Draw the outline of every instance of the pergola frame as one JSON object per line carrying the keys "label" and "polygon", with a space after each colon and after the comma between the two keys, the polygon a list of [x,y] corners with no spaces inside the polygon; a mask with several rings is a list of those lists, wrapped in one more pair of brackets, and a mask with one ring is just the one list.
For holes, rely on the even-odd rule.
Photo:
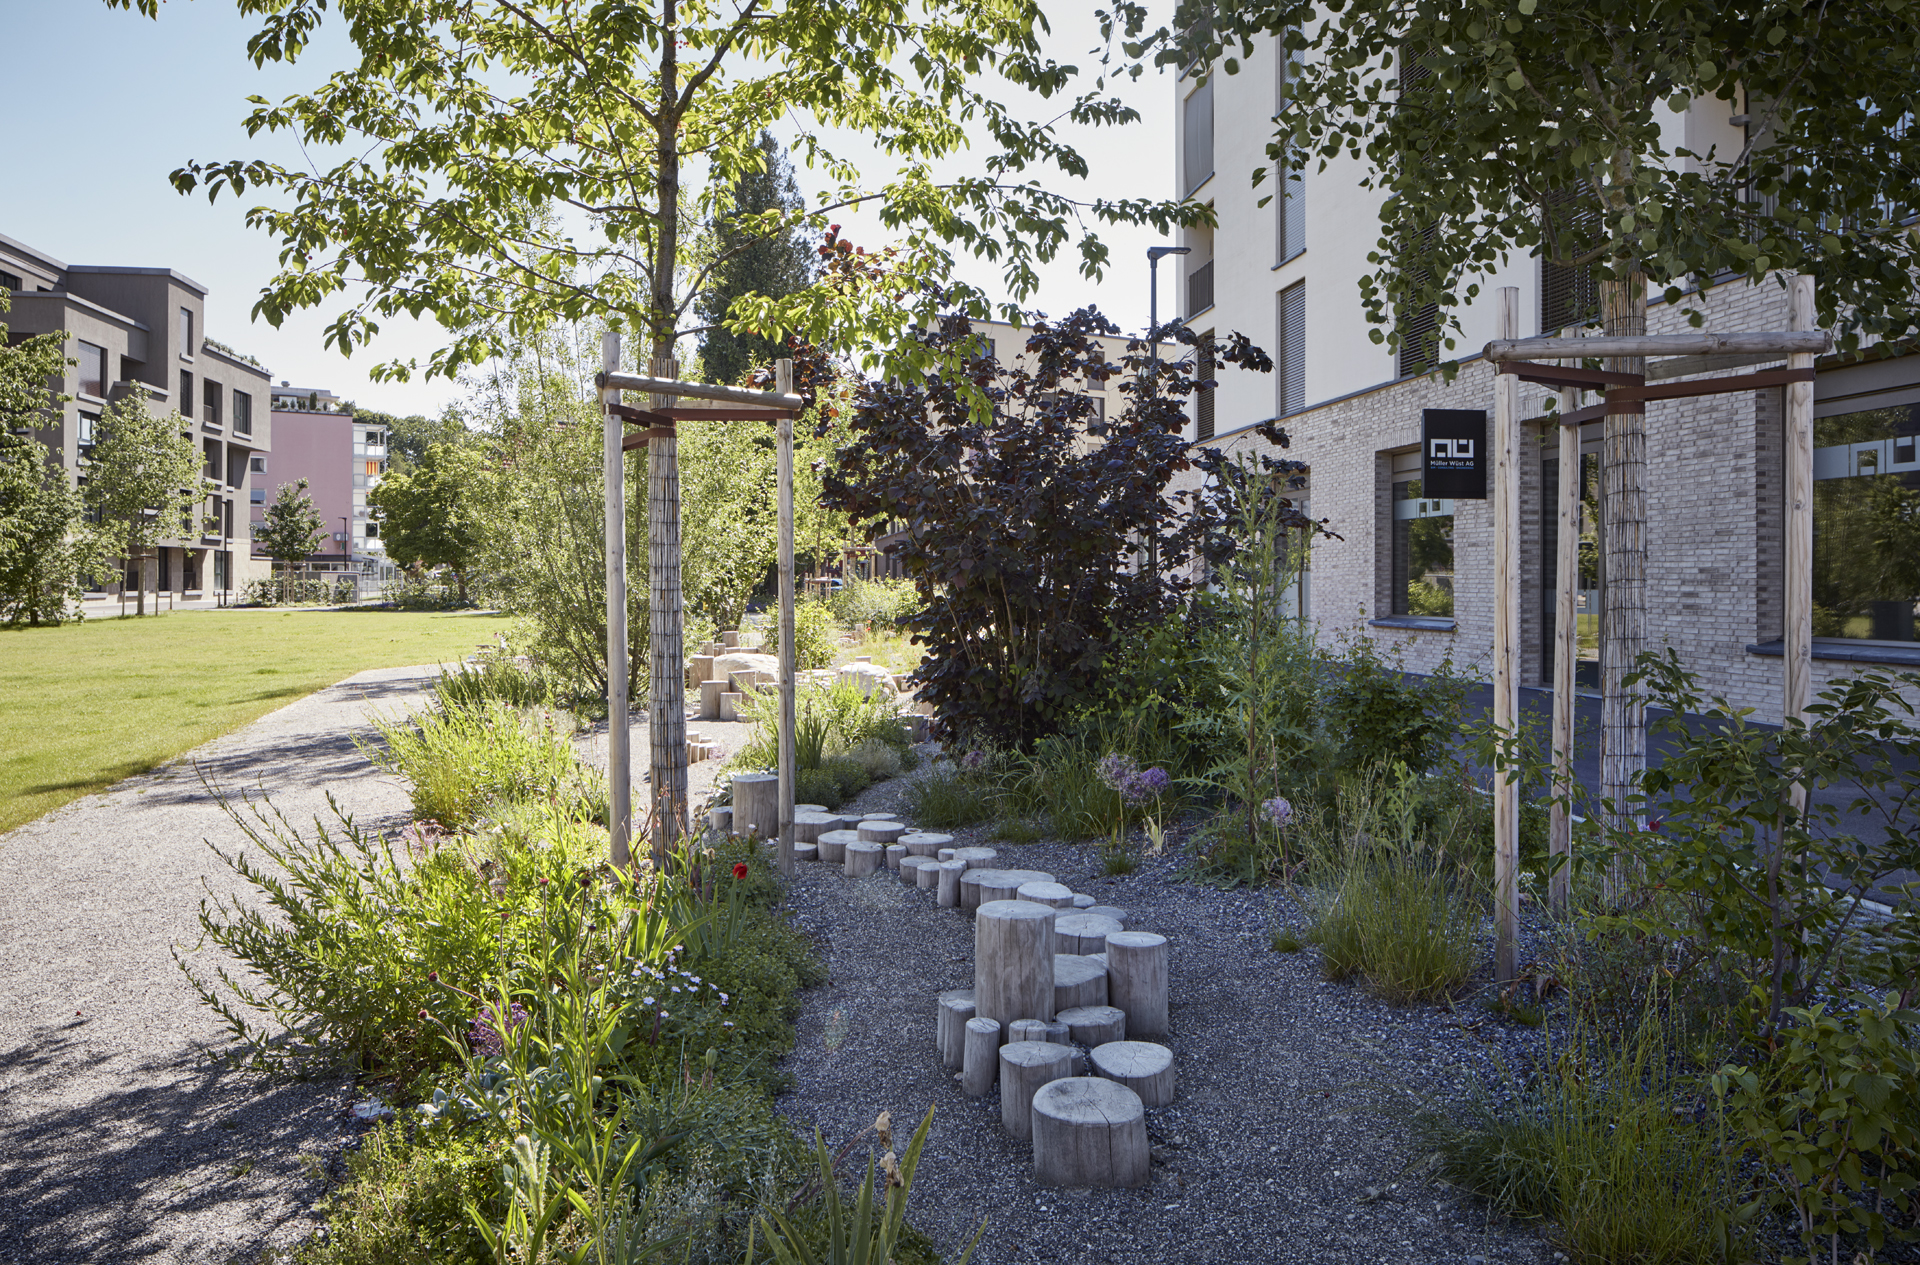
{"label": "pergola frame", "polygon": [[[1523,381],[1560,388],[1558,536],[1551,771],[1556,799],[1550,844],[1550,902],[1563,908],[1570,894],[1571,822],[1566,804],[1571,791],[1575,660],[1579,651],[1575,610],[1580,482],[1580,425],[1606,416],[1645,412],[1646,401],[1785,387],[1786,518],[1783,725],[1804,717],[1810,691],[1813,425],[1814,357],[1832,349],[1831,334],[1814,329],[1814,278],[1803,275],[1789,279],[1789,331],[1744,333],[1518,339],[1518,288],[1500,289],[1500,338],[1485,345],[1484,355],[1495,367],[1493,504],[1495,592],[1493,719],[1501,737],[1516,737],[1519,702],[1520,423],[1517,387]],[[1500,776],[1495,782],[1496,979],[1503,984],[1515,979],[1520,784]],[[1567,361],[1604,358],[1784,355],[1788,368],[1683,382],[1647,382],[1675,374],[1617,372],[1579,368]],[[1605,391],[1605,403],[1576,409],[1579,390]],[[1704,365],[1672,366],[1680,372],[1703,372]]]}
{"label": "pergola frame", "polygon": [[[603,370],[595,377],[605,412],[604,449],[609,739],[609,825],[612,863],[623,868],[630,865],[632,824],[626,600],[624,452],[646,445],[649,455],[649,570],[655,635],[650,639],[651,679],[649,702],[652,784],[652,859],[657,868],[665,864],[668,843],[684,828],[688,802],[685,723],[685,666],[681,656],[683,619],[676,424],[679,420],[771,420],[777,422],[778,556],[780,616],[779,813],[779,864],[783,876],[793,874],[795,778],[795,696],[793,422],[807,402],[792,392],[792,360],[775,361],[775,391],[767,392],[619,372],[622,335],[616,330],[603,334]],[[652,408],[636,410],[620,402],[622,391],[648,392]],[[713,403],[709,405],[679,405],[680,397]],[[642,432],[626,435],[628,425],[645,426]]]}

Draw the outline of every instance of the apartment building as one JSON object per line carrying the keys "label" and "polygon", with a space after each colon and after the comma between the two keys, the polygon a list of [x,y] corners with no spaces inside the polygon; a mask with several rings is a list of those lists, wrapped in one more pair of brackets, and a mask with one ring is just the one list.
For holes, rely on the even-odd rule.
{"label": "apartment building", "polygon": [[[1470,669],[1490,661],[1493,631],[1492,502],[1424,494],[1421,451],[1428,410],[1447,410],[1484,444],[1493,406],[1493,370],[1479,355],[1465,355],[1457,379],[1447,384],[1408,352],[1395,355],[1370,339],[1358,287],[1380,238],[1378,193],[1360,188],[1361,164],[1347,157],[1287,177],[1287,197],[1258,205],[1275,185],[1252,186],[1250,173],[1263,165],[1284,86],[1284,54],[1271,37],[1232,75],[1177,80],[1175,166],[1178,191],[1213,207],[1217,228],[1186,230],[1181,314],[1196,331],[1242,331],[1270,352],[1278,368],[1271,377],[1229,370],[1193,410],[1192,439],[1236,450],[1266,447],[1250,428],[1278,416],[1293,442],[1288,456],[1310,463],[1309,507],[1341,537],[1314,546],[1306,611],[1323,632],[1354,627],[1401,652],[1410,670],[1431,670],[1446,660]],[[1649,403],[1649,646],[1673,646],[1708,687],[1772,720],[1780,715],[1784,588],[1784,394],[1773,389]],[[1815,385],[1815,691],[1863,662],[1918,666],[1916,569],[1889,555],[1874,520],[1889,492],[1920,490],[1920,355],[1854,365],[1822,360]],[[1527,439],[1522,472],[1522,682],[1550,686],[1558,480],[1579,477],[1586,494],[1583,537],[1595,539],[1607,509],[1599,489],[1600,422],[1583,426],[1581,470],[1560,471],[1547,387],[1521,387]],[[1501,273],[1479,277],[1481,299],[1465,311],[1459,353],[1475,352],[1495,335],[1499,288],[1519,289],[1522,336],[1556,332],[1570,323],[1591,280],[1535,259],[1513,259]],[[1730,281],[1695,297],[1713,331],[1786,329],[1785,288]],[[1724,102],[1702,101],[1667,122],[1691,151],[1738,151],[1746,135]],[[1595,549],[1583,549],[1579,681],[1597,684],[1603,570]],[[1648,333],[1688,332],[1681,310],[1656,302]],[[1781,366],[1750,357],[1700,377]]]}
{"label": "apartment building", "polygon": [[[244,511],[235,511],[253,491],[251,475],[270,452],[273,429],[268,406],[268,370],[206,335],[205,287],[171,268],[68,264],[16,240],[0,235],[0,287],[8,291],[12,308],[5,318],[12,336],[63,333],[71,365],[56,388],[70,399],[48,409],[46,423],[34,433],[68,477],[82,483],[100,414],[113,401],[139,391],[157,411],[177,410],[203,448],[205,474],[213,483],[203,535],[165,540],[157,560],[159,591],[185,601],[225,594],[264,572],[234,535],[246,531]],[[108,600],[135,586],[129,574],[88,596]]]}
{"label": "apartment building", "polygon": [[257,482],[250,494],[250,520],[257,528],[280,486],[306,479],[315,510],[325,525],[323,538],[309,561],[310,567],[324,572],[351,572],[367,580],[383,582],[393,573],[379,536],[379,522],[369,513],[367,497],[387,467],[388,437],[385,425],[357,419],[349,406],[328,389],[295,386],[284,380],[269,393],[277,443],[270,469],[264,461],[256,472]]}

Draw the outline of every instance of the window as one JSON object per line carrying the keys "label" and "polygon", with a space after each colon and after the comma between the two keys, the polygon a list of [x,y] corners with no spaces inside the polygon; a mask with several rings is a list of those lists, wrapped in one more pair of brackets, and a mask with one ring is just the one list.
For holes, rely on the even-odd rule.
{"label": "window", "polygon": [[249,496],[250,504],[255,505],[264,505],[266,500],[265,488],[255,486],[249,489]]}
{"label": "window", "polygon": [[1915,611],[1920,602],[1920,402],[1816,419],[1813,498],[1814,536],[1812,566],[1813,633],[1817,637],[1907,643],[1915,642]]}
{"label": "window", "polygon": [[1207,384],[1198,388],[1196,396],[1196,441],[1211,439],[1215,433],[1215,400],[1216,388],[1211,384],[1217,370],[1212,347],[1214,335],[1212,331],[1208,331],[1201,335],[1196,381]]}
{"label": "window", "polygon": [[220,385],[209,381],[202,384],[203,415],[207,426],[217,427],[221,425],[222,389]]}
{"label": "window", "polygon": [[1210,178],[1214,169],[1213,81],[1209,79],[1187,96],[1183,104],[1183,149],[1185,194],[1191,194]]}
{"label": "window", "polygon": [[180,356],[191,358],[197,349],[194,339],[194,318],[192,310],[183,306],[179,311]]}
{"label": "window", "polygon": [[222,446],[218,440],[209,439],[203,442],[204,465],[202,470],[205,477],[216,482],[221,481],[222,471],[221,464]]}
{"label": "window", "polygon": [[1277,370],[1278,413],[1283,416],[1301,412],[1305,406],[1306,325],[1305,282],[1290,287],[1278,296],[1278,343]]}
{"label": "window", "polygon": [[77,442],[83,454],[95,444],[100,415],[96,413],[81,412],[78,416],[78,431]]}
{"label": "window", "polygon": [[235,391],[232,394],[232,428],[235,436],[252,436],[251,420],[251,394]]}
{"label": "window", "polygon": [[180,371],[180,382],[178,408],[179,413],[184,417],[190,419],[193,415],[193,374],[188,371]]}
{"label": "window", "polygon": [[251,472],[258,473],[266,473],[266,457],[259,455],[252,455],[249,460],[249,468]]}
{"label": "window", "polygon": [[1392,615],[1450,617],[1454,614],[1453,566],[1454,501],[1422,498],[1419,479],[1392,484]]}
{"label": "window", "polygon": [[365,527],[365,535],[367,539],[378,539],[380,534],[378,521],[369,521]]}
{"label": "window", "polygon": [[17,291],[22,289],[23,285],[21,277],[6,270],[0,269],[0,289],[11,291]]}
{"label": "window", "polygon": [[1214,277],[1213,260],[1209,258],[1188,273],[1187,315],[1191,317],[1205,311],[1214,305]]}
{"label": "window", "polygon": [[367,476],[363,473],[356,472],[352,477],[353,481],[353,488],[362,489],[366,488]]}
{"label": "window", "polygon": [[[1278,189],[1274,196],[1279,203],[1276,213],[1278,262],[1283,263],[1299,255],[1306,247],[1304,179],[1304,157],[1291,141],[1285,141],[1277,163]],[[1290,99],[1291,57],[1284,35],[1276,41],[1278,52],[1276,114],[1284,114]]]}
{"label": "window", "polygon": [[365,444],[371,447],[376,447],[381,446],[384,442],[384,436],[383,432],[373,430],[365,431]]}
{"label": "window", "polygon": [[77,394],[104,399],[107,391],[107,354],[104,348],[83,340],[77,340]]}
{"label": "window", "polygon": [[1552,255],[1570,259],[1589,249],[1588,242],[1597,242],[1600,228],[1598,213],[1582,208],[1578,196],[1570,194],[1549,195],[1542,205],[1542,228],[1545,239],[1541,248],[1540,285],[1541,333],[1550,335],[1566,327],[1589,324],[1600,315],[1597,285],[1591,265],[1571,269],[1552,262]]}

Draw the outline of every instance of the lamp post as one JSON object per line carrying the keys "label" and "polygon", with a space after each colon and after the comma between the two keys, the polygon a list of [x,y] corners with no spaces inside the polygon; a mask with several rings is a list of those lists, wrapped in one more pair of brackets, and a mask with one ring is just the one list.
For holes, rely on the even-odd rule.
{"label": "lamp post", "polygon": [[1157,369],[1158,339],[1157,298],[1157,266],[1160,259],[1168,255],[1184,256],[1191,252],[1191,248],[1183,246],[1154,246],[1147,251],[1150,267],[1150,309],[1149,338],[1151,345],[1151,364]]}

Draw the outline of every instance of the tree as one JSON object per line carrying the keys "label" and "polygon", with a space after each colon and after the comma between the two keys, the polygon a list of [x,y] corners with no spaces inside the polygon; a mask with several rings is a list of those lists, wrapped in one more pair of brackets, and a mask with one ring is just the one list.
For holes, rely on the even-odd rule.
{"label": "tree", "polygon": [[95,522],[104,550],[118,555],[136,568],[137,613],[143,615],[150,580],[157,591],[157,546],[164,539],[194,535],[207,492],[202,471],[204,459],[192,436],[190,425],[178,412],[152,413],[144,396],[137,391],[108,406],[96,427],[96,442],[88,458],[83,497],[89,519]]}
{"label": "tree", "polygon": [[315,550],[324,534],[326,523],[316,511],[311,497],[307,492],[308,480],[302,478],[295,484],[280,484],[274,500],[266,509],[254,539],[268,556],[280,566],[284,601],[295,564],[304,563]]}
{"label": "tree", "polygon": [[[1910,127],[1920,29],[1906,0],[1866,0],[1842,7],[1791,0],[1520,0],[1511,11],[1474,0],[1352,0],[1323,15],[1305,0],[1181,0],[1173,25],[1145,39],[1145,6],[1124,2],[1110,29],[1128,37],[1127,53],[1235,73],[1255,34],[1279,34],[1290,51],[1289,97],[1267,157],[1280,165],[1296,153],[1362,157],[1383,203],[1375,272],[1360,287],[1375,339],[1398,347],[1401,315],[1433,306],[1456,333],[1459,308],[1480,292],[1475,280],[1519,253],[1594,272],[1608,334],[1645,334],[1649,285],[1682,304],[1692,280],[1811,273],[1818,278],[1819,316],[1848,351],[1879,339],[1889,352],[1920,334],[1920,244],[1908,224],[1920,207],[1920,129]],[[1646,641],[1646,469],[1644,417],[1608,415],[1602,467],[1607,503],[1602,796],[1625,804],[1645,766],[1644,690],[1630,676]],[[1746,144],[1734,154],[1673,144],[1672,113],[1697,105],[1747,115]],[[1645,362],[1621,360],[1606,367],[1637,373]]]}
{"label": "tree", "polygon": [[[791,146],[840,185],[832,204],[810,208],[810,225],[836,205],[869,202],[901,233],[900,267],[885,290],[736,297],[728,327],[774,337],[793,329],[835,346],[858,342],[891,374],[926,362],[927,347],[902,335],[955,304],[986,313],[984,293],[947,280],[956,248],[998,261],[1015,305],[1037,288],[1037,266],[1075,237],[1084,272],[1097,277],[1106,254],[1086,219],[1149,220],[1164,227],[1205,214],[1163,203],[1071,199],[1040,174],[1084,174],[1086,163],[1047,122],[1027,122],[975,85],[988,72],[1046,99],[1068,94],[1076,71],[1042,55],[1038,0],[930,0],[909,9],[892,0],[745,0],[738,7],[646,0],[580,6],[570,0],[480,0],[452,6],[420,0],[354,0],[347,28],[361,61],[315,90],[257,106],[246,125],[346,156],[330,168],[301,170],[258,159],[188,164],[172,176],[181,192],[269,188],[281,198],[246,215],[281,240],[287,262],[254,308],[271,323],[353,292],[327,330],[327,343],[347,353],[373,336],[385,316],[431,312],[453,335],[424,368],[447,376],[486,362],[555,322],[602,322],[640,334],[652,359],[669,359],[717,258],[694,272],[683,254],[684,218],[711,219],[739,180],[765,165],[758,136],[771,125],[798,128]],[[681,611],[666,600],[653,606],[652,792],[657,798],[656,860],[686,820]],[[679,589],[677,446],[663,435],[649,441],[649,513],[662,530],[651,587],[665,594]],[[321,0],[239,0],[262,24],[248,46],[257,64],[298,59],[325,12]],[[871,185],[830,149],[833,128],[879,138],[902,165],[890,181]],[[1112,125],[1138,116],[1096,89],[1048,107],[1049,116]],[[978,173],[937,181],[931,168],[972,144],[965,123],[992,139]],[[772,235],[793,217],[773,210],[735,226]],[[684,172],[696,160],[709,177],[687,205]],[[159,0],[107,0],[154,16]],[[401,377],[419,367],[409,362],[380,370]]]}
{"label": "tree", "polygon": [[407,470],[389,473],[368,496],[368,505],[378,512],[387,555],[400,566],[447,567],[455,577],[461,603],[468,602],[468,584],[478,547],[471,502],[474,462],[468,450],[439,442],[427,446],[418,464]]}
{"label": "tree", "polygon": [[[1032,367],[1006,371],[989,357],[974,361],[971,373],[996,400],[990,420],[978,421],[958,383],[941,373],[865,384],[849,421],[852,441],[825,478],[827,503],[874,527],[895,521],[907,524],[902,564],[917,586],[921,609],[903,621],[929,650],[914,678],[949,734],[1025,747],[1060,728],[1073,712],[1097,699],[1103,665],[1147,626],[1169,613],[1232,548],[1219,498],[1234,491],[1215,450],[1205,450],[1215,486],[1181,511],[1165,489],[1175,474],[1193,464],[1185,431],[1184,399],[1199,387],[1192,357],[1163,359],[1151,369],[1146,344],[1135,342],[1124,359],[1126,407],[1098,442],[1089,442],[1094,402],[1071,384],[1120,376],[1095,335],[1119,331],[1091,308],[1058,323],[1036,322],[1026,346]],[[1270,373],[1271,359],[1239,335],[1210,344],[1214,362]],[[950,346],[978,346],[964,318],[923,337]],[[1181,326],[1167,337],[1197,349],[1202,337]],[[1263,436],[1282,446],[1286,437],[1269,424]],[[1277,463],[1276,474],[1299,469],[1297,463]],[[1160,566],[1139,565],[1152,550]],[[1295,510],[1286,525],[1302,525]]]}
{"label": "tree", "polygon": [[[784,342],[757,334],[730,330],[725,323],[736,298],[750,293],[778,300],[806,288],[813,279],[817,257],[814,247],[797,226],[804,205],[785,155],[769,133],[763,130],[758,140],[763,166],[735,179],[729,205],[716,216],[711,228],[717,260],[697,307],[708,328],[702,335],[701,358],[710,382],[739,383],[750,368],[785,356]],[[763,228],[771,214],[782,216],[781,227],[770,233]]]}
{"label": "tree", "polygon": [[[12,341],[0,322],[0,616],[9,624],[61,623],[78,609],[82,569],[92,570],[99,562],[82,527],[79,496],[45,447],[30,437],[30,431],[49,422],[48,407],[68,398],[49,390],[48,381],[60,379],[68,362],[63,352],[64,334],[51,334]],[[0,313],[11,307],[7,296],[0,292]]]}
{"label": "tree", "polygon": [[[687,608],[723,629],[739,628],[751,596],[777,557],[777,492],[772,433],[762,422],[688,422],[680,423],[681,495],[683,510],[683,584]],[[801,481],[796,474],[796,504],[801,500]]]}

